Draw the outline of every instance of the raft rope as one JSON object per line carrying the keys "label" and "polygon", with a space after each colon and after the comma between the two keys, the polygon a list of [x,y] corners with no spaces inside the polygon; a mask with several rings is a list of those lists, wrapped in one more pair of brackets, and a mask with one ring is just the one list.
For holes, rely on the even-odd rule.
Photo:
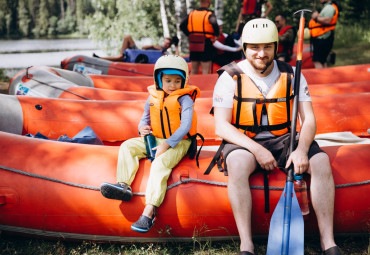
{"label": "raft rope", "polygon": [[[136,71],[123,68],[112,66],[109,67],[110,68],[118,70],[125,71],[137,74],[148,76],[152,76],[152,74],[149,74]],[[71,64],[81,63],[81,61],[72,61],[67,63],[69,64],[66,65]],[[107,68],[107,66],[102,65],[98,64],[93,64],[94,66]],[[65,66],[61,67],[64,69]]]}
{"label": "raft rope", "polygon": [[[0,165],[0,169],[27,176],[40,179],[54,182],[79,188],[88,189],[96,191],[100,191],[100,188],[98,187],[70,182],[60,180],[53,178],[31,173],[16,169]],[[227,183],[197,179],[189,178],[184,178],[179,181],[172,184],[167,187],[167,190],[171,189],[182,184],[191,183],[190,182],[207,184],[211,185],[227,187]],[[360,182],[343,184],[335,185],[335,188],[343,188],[357,186],[370,184],[370,180]],[[251,189],[263,190],[265,186],[251,186],[250,185]],[[271,187],[270,185],[269,190],[284,190],[284,187]],[[134,193],[132,194],[137,195],[143,196],[146,194],[142,192]]]}
{"label": "raft rope", "polygon": [[34,78],[30,76],[28,72],[29,70],[32,66],[28,66],[30,67],[27,67],[26,72],[26,77],[31,80],[33,80],[47,86],[64,91],[65,92],[67,92],[82,98],[83,99],[88,100],[92,100],[84,96],[78,94],[67,89],[59,88],[61,87],[54,86],[45,82],[43,82]]}

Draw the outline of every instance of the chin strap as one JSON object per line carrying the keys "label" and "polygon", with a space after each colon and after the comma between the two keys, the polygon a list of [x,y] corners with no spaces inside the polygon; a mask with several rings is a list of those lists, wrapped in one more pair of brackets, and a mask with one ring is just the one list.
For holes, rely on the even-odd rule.
{"label": "chin strap", "polygon": [[269,63],[266,67],[261,73],[262,74],[267,70],[272,63],[273,62]]}

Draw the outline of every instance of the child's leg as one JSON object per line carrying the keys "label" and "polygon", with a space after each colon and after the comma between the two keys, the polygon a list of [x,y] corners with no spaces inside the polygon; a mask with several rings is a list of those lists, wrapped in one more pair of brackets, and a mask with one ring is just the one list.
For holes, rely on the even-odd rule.
{"label": "child's leg", "polygon": [[121,183],[125,183],[129,185],[133,182],[134,178],[139,167],[139,160],[146,157],[146,150],[144,141],[142,137],[133,138],[128,140],[121,144],[119,151],[117,167],[117,182]]}
{"label": "child's leg", "polygon": [[[166,152],[162,154],[153,161],[152,164],[147,184],[146,193],[146,204],[154,205],[155,207],[159,207],[163,201],[166,192],[167,186],[167,181],[173,169],[186,154],[190,146],[191,142],[190,140],[181,140],[175,148],[169,148]],[[157,139],[157,143],[160,143],[164,141],[163,139]]]}

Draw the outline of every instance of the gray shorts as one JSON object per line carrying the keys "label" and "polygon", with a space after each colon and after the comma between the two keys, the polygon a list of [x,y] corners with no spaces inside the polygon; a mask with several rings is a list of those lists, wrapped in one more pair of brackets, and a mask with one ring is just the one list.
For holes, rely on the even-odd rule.
{"label": "gray shorts", "polygon": [[[279,169],[284,169],[289,154],[289,150],[286,151],[285,155],[281,155],[283,154],[285,145],[289,147],[290,134],[288,133],[281,136],[277,137],[270,138],[258,140],[253,140],[258,143],[270,151],[273,155],[278,164]],[[226,143],[223,149],[224,167],[227,171],[226,159],[229,154],[233,151],[239,149],[247,150],[246,148],[230,143]],[[309,159],[315,155],[322,152],[325,153],[319,146],[316,141],[313,141],[309,149],[308,154]],[[295,142],[298,143],[298,134]],[[261,168],[260,166],[257,167]]]}

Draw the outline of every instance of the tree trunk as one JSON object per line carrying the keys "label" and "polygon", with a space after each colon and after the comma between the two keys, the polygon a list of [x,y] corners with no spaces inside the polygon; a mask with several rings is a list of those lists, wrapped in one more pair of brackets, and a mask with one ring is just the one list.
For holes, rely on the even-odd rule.
{"label": "tree trunk", "polygon": [[65,13],[64,4],[64,0],[60,0],[60,4],[61,16],[60,15],[61,20],[64,20],[65,18]]}
{"label": "tree trunk", "polygon": [[222,0],[215,0],[215,14],[217,18],[218,19],[223,20],[223,11],[224,1]]}
{"label": "tree trunk", "polygon": [[176,17],[176,24],[177,36],[179,39],[179,50],[180,52],[189,50],[188,49],[188,42],[187,37],[180,29],[180,23],[187,17],[187,13],[186,2],[182,0],[174,0]]}
{"label": "tree trunk", "polygon": [[159,0],[160,4],[160,9],[162,24],[163,28],[163,32],[164,38],[169,37],[170,37],[169,29],[168,25],[168,21],[166,13],[164,0]]}

